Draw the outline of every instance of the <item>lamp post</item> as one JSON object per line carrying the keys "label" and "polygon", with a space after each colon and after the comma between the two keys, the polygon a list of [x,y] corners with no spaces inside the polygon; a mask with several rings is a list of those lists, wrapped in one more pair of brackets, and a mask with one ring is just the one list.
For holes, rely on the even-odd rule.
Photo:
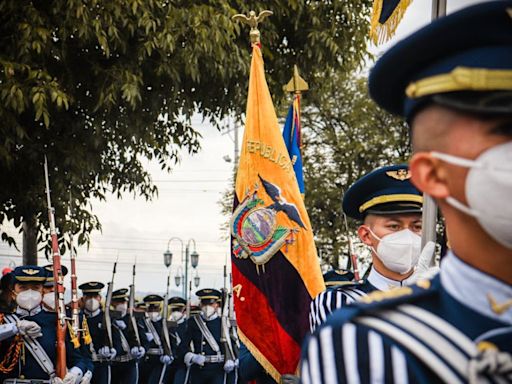
{"label": "lamp post", "polygon": [[[187,290],[189,285],[189,275],[188,271],[189,267],[189,260],[192,267],[196,272],[194,279],[194,285],[198,287],[200,279],[196,269],[198,265],[199,255],[196,250],[196,243],[194,239],[189,239],[185,247],[182,238],[177,237],[173,237],[168,240],[167,249],[163,254],[164,260],[164,265],[168,268],[172,262],[172,253],[170,250],[170,242],[177,239],[181,244],[181,258],[182,266],[179,266],[175,278],[175,282],[176,286],[180,286],[182,283],[183,291],[183,297],[188,301],[188,294]],[[191,243],[194,247],[190,253]]]}

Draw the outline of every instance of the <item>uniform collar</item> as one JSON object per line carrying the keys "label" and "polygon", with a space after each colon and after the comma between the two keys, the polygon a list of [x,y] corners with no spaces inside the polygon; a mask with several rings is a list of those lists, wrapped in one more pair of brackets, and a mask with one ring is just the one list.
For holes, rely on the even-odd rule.
{"label": "uniform collar", "polygon": [[84,309],[84,313],[89,317],[91,318],[96,316],[100,314],[101,310],[101,308],[98,308],[98,309],[92,312],[91,312],[86,309]]}
{"label": "uniform collar", "polygon": [[183,317],[175,323],[180,324],[181,324],[185,322],[186,318],[186,316],[183,316]]}
{"label": "uniform collar", "polygon": [[216,313],[213,314],[210,318],[206,318],[202,312],[201,315],[201,316],[204,321],[211,321],[217,318],[218,318],[218,314]]}
{"label": "uniform collar", "polygon": [[379,290],[384,291],[398,287],[410,285],[410,277],[404,280],[400,281],[394,280],[386,277],[381,274],[372,266],[371,270],[367,279],[369,283]]}
{"label": "uniform collar", "polygon": [[21,317],[32,316],[36,315],[41,312],[42,308],[41,305],[40,305],[29,311],[18,306],[17,306],[16,310],[16,314],[20,316]]}
{"label": "uniform collar", "polygon": [[485,316],[508,324],[512,324],[512,286],[505,283],[467,264],[451,252],[444,259],[441,264],[440,277],[442,286],[455,300],[477,312]]}

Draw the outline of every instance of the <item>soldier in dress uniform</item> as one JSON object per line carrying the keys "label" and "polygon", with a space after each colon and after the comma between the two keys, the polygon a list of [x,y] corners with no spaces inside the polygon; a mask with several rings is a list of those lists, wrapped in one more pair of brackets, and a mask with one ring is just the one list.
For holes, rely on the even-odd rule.
{"label": "soldier in dress uniform", "polygon": [[142,375],[142,382],[150,384],[166,383],[169,371],[168,369],[174,358],[173,356],[165,353],[164,345],[163,326],[168,326],[162,317],[161,311],[164,298],[156,294],[146,295],[143,300],[146,305],[146,311],[147,315],[144,319],[145,327],[145,333],[147,341],[146,348],[147,352]]}
{"label": "soldier in dress uniform", "polygon": [[128,288],[122,288],[112,292],[111,305],[116,312],[112,314],[113,341],[116,352],[116,356],[112,359],[113,363],[112,368],[112,382],[122,384],[136,384],[139,380],[139,371],[138,362],[145,354],[145,349],[136,345],[135,337],[128,327],[129,322],[128,315]]}
{"label": "soldier in dress uniform", "polygon": [[512,221],[512,84],[512,1],[498,1],[478,4],[441,18],[401,41],[380,58],[370,75],[370,94],[385,110],[404,116],[411,126],[413,154],[409,165],[414,185],[433,197],[444,215],[451,250],[441,263],[440,273],[432,280],[423,280],[412,286],[369,294],[363,302],[335,312],[304,345],[301,367],[303,383],[376,382],[455,383],[512,382]]}
{"label": "soldier in dress uniform", "polygon": [[[187,327],[185,336],[180,345],[178,355],[184,362],[188,368],[187,374],[190,378],[192,384],[222,384],[229,373],[233,371],[236,366],[236,362],[231,360],[225,360],[225,354],[221,340],[221,319],[219,315],[219,302],[222,296],[220,291],[213,289],[201,289],[195,293],[200,298],[201,304],[201,313],[193,316],[187,321]],[[190,345],[192,342],[193,348]]]}
{"label": "soldier in dress uniform", "polygon": [[[386,290],[411,284],[416,281],[415,268],[420,258],[422,219],[421,215],[423,198],[421,192],[411,184],[408,165],[394,165],[375,169],[354,183],[347,191],[343,199],[343,209],[346,215],[360,222],[358,233],[359,239],[371,249],[372,267],[367,279],[361,282],[350,283],[345,281],[340,285],[341,276],[332,273],[327,276],[327,290],[322,292],[310,303],[310,325],[312,333],[335,310],[353,302],[366,294],[375,290]],[[430,258],[433,254],[433,247],[428,247],[424,254]]]}
{"label": "soldier in dress uniform", "polygon": [[[79,334],[74,334],[71,325],[68,320],[68,329],[70,341],[73,346],[82,356],[82,358],[87,367],[87,371],[85,372],[81,381],[81,384],[89,384],[92,378],[94,366],[89,350],[88,352],[90,336],[87,329],[82,330],[83,339],[81,341]],[[55,290],[53,270],[53,265],[50,264],[43,267],[46,273],[46,279],[43,285],[43,291],[42,306],[44,312],[54,313],[56,312],[55,299]],[[61,266],[62,274],[64,278],[68,273],[67,267]],[[67,312],[66,314],[68,318],[71,318],[71,311],[66,308]],[[83,312],[79,316],[80,325],[82,324],[83,316]]]}
{"label": "soldier in dress uniform", "polygon": [[14,278],[13,297],[16,303],[15,313],[4,315],[4,321],[15,325],[20,338],[16,337],[4,341],[8,345],[15,344],[14,349],[21,347],[24,351],[23,356],[17,355],[18,362],[9,373],[3,372],[5,376],[1,377],[4,383],[30,383],[37,379],[39,383],[54,383],[63,382],[67,384],[79,383],[87,369],[87,365],[79,351],[74,349],[69,339],[66,339],[66,361],[69,368],[63,380],[55,377],[56,345],[56,317],[55,312],[42,311],[43,285],[46,279],[45,268],[28,265],[15,268],[13,272]]}
{"label": "soldier in dress uniform", "polygon": [[[176,296],[169,298],[168,303],[170,310],[169,322],[170,324],[170,334],[173,351],[178,351],[178,348],[185,336],[187,320],[186,311],[186,300],[181,297]],[[178,359],[175,359],[171,365],[172,381],[168,381],[169,383],[180,384],[184,384],[186,373],[186,367],[184,363]]]}
{"label": "soldier in dress uniform", "polygon": [[107,336],[104,327],[104,313],[101,307],[101,291],[106,286],[102,283],[93,281],[81,284],[78,288],[82,291],[82,296],[81,300],[84,314],[86,320],[87,330],[92,339],[88,346],[89,352],[94,365],[94,372],[92,382],[98,384],[107,384],[109,381],[111,360],[117,353],[115,350],[108,347]]}

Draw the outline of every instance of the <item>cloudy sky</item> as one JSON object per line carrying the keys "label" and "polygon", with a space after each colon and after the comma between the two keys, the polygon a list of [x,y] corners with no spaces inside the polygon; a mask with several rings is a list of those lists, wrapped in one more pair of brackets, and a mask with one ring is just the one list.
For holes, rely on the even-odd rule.
{"label": "cloudy sky", "polygon": [[[80,248],[78,254],[78,282],[94,280],[105,282],[110,279],[112,264],[118,257],[119,263],[115,284],[116,289],[126,286],[131,282],[131,265],[137,259],[137,290],[141,292],[164,292],[166,276],[162,253],[167,249],[167,242],[172,237],[179,237],[186,243],[193,238],[196,243],[196,251],[200,254],[198,272],[201,279],[200,287],[223,287],[223,266],[229,255],[229,243],[223,237],[220,227],[226,219],[221,215],[218,203],[223,193],[229,186],[229,179],[232,173],[233,164],[223,160],[226,155],[233,159],[234,146],[232,135],[221,133],[208,124],[203,123],[200,114],[193,119],[193,125],[203,136],[201,152],[193,157],[183,153],[181,161],[170,175],[159,170],[158,164],[148,162],[147,166],[159,190],[159,196],[150,202],[127,195],[120,201],[111,195],[106,202],[93,201],[93,208],[103,226],[103,233],[93,233],[90,249]],[[430,1],[416,0],[408,9],[395,37],[383,46],[370,48],[370,52],[379,53],[387,49],[401,39],[430,21]],[[0,244],[0,265],[21,264],[19,252],[5,244]],[[179,290],[174,283],[174,277],[181,263],[181,245],[179,241],[172,241],[170,249],[174,255],[171,270],[173,293],[179,294]],[[473,0],[448,0],[448,13],[479,1]],[[232,123],[226,121],[226,128],[233,128]],[[15,235],[18,239],[21,246],[21,236]],[[65,257],[65,265],[69,263]],[[39,264],[45,263],[43,258]],[[243,132],[241,127],[240,138]]]}

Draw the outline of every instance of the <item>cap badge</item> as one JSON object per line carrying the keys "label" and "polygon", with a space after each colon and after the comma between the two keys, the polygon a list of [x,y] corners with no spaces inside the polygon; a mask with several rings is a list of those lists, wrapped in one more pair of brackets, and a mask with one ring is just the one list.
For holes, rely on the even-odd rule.
{"label": "cap badge", "polygon": [[387,170],[386,175],[397,180],[404,181],[411,178],[411,175],[409,170],[405,169],[399,169],[395,171],[388,171]]}
{"label": "cap badge", "polygon": [[40,272],[38,271],[40,270],[34,269],[23,269],[22,272],[28,275],[34,275]]}

